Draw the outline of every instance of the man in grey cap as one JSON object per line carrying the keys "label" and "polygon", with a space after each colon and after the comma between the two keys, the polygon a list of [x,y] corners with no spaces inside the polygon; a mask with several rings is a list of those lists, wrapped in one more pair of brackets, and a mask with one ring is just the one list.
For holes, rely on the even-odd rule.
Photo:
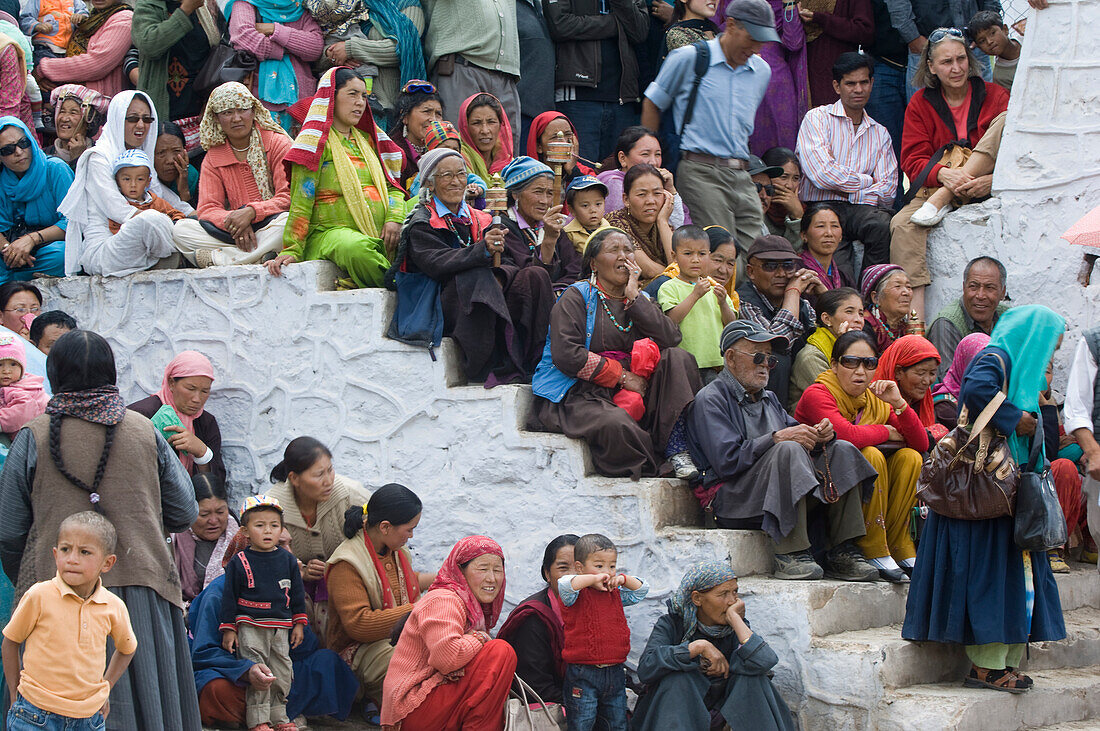
{"label": "man in grey cap", "polygon": [[[773,12],[767,0],[732,0],[726,9],[727,21],[725,31],[699,48],[693,45],[675,49],[666,59],[655,81],[646,89],[641,121],[644,126],[658,131],[661,112],[671,107],[676,128],[680,136],[681,161],[677,172],[678,189],[696,224],[723,226],[736,235],[744,249],[760,234],[763,220],[756,191],[748,171],[749,150],[748,141],[753,129],[756,112],[768,88],[772,70],[757,53],[764,42],[779,42]],[[708,61],[705,72],[696,85],[696,59],[701,54]]]}
{"label": "man in grey cap", "polygon": [[[801,425],[785,412],[775,394],[765,389],[777,353],[786,351],[787,340],[750,321],[737,320],[724,327],[720,342],[725,366],[717,379],[700,390],[685,415],[689,448],[697,467],[703,471],[704,508],[713,514],[719,528],[763,529],[774,542],[776,578],[797,580],[818,579],[823,576],[850,581],[875,581],[879,571],[865,560],[855,541],[866,533],[861,503],[873,488],[877,473],[854,445],[837,439],[828,418],[815,425]],[[814,561],[808,525],[820,521],[824,528],[825,569]]]}

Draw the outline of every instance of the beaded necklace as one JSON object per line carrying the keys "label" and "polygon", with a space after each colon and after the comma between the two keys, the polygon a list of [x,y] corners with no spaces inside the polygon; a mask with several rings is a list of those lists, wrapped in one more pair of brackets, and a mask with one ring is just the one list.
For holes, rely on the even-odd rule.
{"label": "beaded necklace", "polygon": [[596,284],[597,294],[605,312],[616,329],[623,333],[629,332],[632,328],[633,324],[632,320],[628,320],[625,326],[621,325],[610,309],[607,303],[609,296],[604,292],[602,287],[597,280]]}
{"label": "beaded necklace", "polygon": [[472,244],[472,226],[470,236],[464,238],[457,230],[452,220],[453,216],[449,214],[443,216],[444,221],[449,229],[456,237],[463,248],[468,247]]}

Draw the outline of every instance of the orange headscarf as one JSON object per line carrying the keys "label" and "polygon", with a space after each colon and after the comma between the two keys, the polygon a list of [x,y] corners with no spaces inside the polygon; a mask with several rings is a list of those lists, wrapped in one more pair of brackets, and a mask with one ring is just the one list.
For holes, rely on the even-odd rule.
{"label": "orange headscarf", "polygon": [[[895,373],[898,368],[907,368],[929,359],[934,359],[938,364],[941,360],[938,351],[934,345],[924,337],[919,335],[906,335],[894,341],[881,353],[875,376],[875,380],[895,380]],[[931,388],[929,387],[919,405],[918,412],[921,423],[926,427],[930,427],[935,423],[934,402]]]}

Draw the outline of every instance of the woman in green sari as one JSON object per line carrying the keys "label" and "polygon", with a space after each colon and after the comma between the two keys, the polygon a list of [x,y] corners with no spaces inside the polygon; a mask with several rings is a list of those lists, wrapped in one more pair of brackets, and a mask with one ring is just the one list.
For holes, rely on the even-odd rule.
{"label": "woman in green sari", "polygon": [[396,248],[406,208],[406,194],[397,181],[403,160],[400,149],[376,126],[367,106],[367,92],[364,80],[349,68],[339,67],[325,72],[307,112],[303,127],[284,160],[291,170],[291,200],[282,254],[265,264],[273,275],[279,276],[284,265],[296,262],[325,259],[333,262],[347,272],[352,287],[380,287]]}

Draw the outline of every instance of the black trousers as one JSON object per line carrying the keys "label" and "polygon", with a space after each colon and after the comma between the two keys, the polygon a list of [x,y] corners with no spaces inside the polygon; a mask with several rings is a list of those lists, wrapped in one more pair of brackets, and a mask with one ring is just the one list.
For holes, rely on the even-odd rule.
{"label": "black trousers", "polygon": [[862,269],[872,265],[890,263],[890,222],[893,212],[885,207],[859,204],[852,204],[845,201],[828,201],[840,210],[845,243],[859,240],[864,246],[863,262],[859,272],[853,270],[857,289]]}

